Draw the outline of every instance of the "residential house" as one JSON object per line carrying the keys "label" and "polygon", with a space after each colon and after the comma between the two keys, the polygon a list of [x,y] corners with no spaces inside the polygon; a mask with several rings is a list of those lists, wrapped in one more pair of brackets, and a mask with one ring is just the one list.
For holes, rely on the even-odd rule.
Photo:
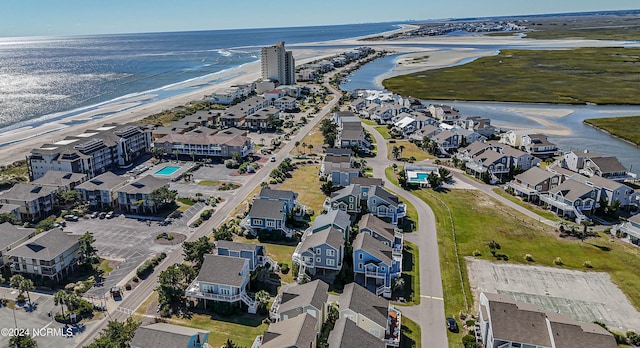
{"label": "residential house", "polygon": [[353,259],[354,275],[356,282],[370,288],[377,295],[382,295],[387,298],[391,296],[391,289],[393,284],[393,280],[401,275],[402,265],[402,254],[398,255],[391,246],[386,245],[372,236],[366,233],[359,233],[353,243]]}
{"label": "residential house", "polygon": [[341,270],[344,257],[344,234],[340,231],[332,227],[328,227],[323,230],[315,233],[306,232],[302,240],[297,246],[292,256],[293,262],[299,265],[298,281],[305,279],[307,273],[312,276],[321,272],[322,276],[326,276],[328,271],[330,276],[336,275]]}
{"label": "residential house", "polygon": [[152,139],[151,134],[147,129],[135,124],[106,124],[99,128],[86,130],[81,134],[66,137],[53,143],[44,144],[39,148],[33,149],[27,157],[29,176],[31,180],[42,177],[47,171],[52,170],[85,174],[91,177],[119,167],[125,167],[131,165],[134,161],[148,153],[151,147]]}
{"label": "residential house", "polygon": [[7,191],[0,193],[0,203],[17,206],[19,206],[19,213],[20,221],[35,221],[49,216],[53,211],[57,189],[52,186],[45,186],[30,184],[16,184]]}
{"label": "residential house", "polygon": [[591,347],[608,348],[615,348],[617,345],[613,335],[603,328],[596,324],[578,322],[565,315],[553,312],[545,312],[538,305],[514,301],[509,295],[480,292],[479,310],[479,317],[476,323],[476,332],[478,340],[487,348],[518,347],[550,348],[554,347],[573,348]]}
{"label": "residential house", "polygon": [[395,347],[399,346],[400,340],[400,332],[402,317],[401,312],[394,307],[390,305],[389,301],[373,294],[361,286],[355,283],[346,284],[343,291],[339,298],[339,318],[352,321],[361,329],[382,341],[387,345]]}
{"label": "residential house", "polygon": [[351,158],[352,155],[353,157],[353,152],[351,149],[345,148],[338,148],[333,147],[325,149],[325,154],[328,156],[341,156]]}
{"label": "residential house", "polygon": [[322,325],[328,317],[328,303],[327,305],[329,285],[321,280],[314,280],[304,284],[297,284],[295,283],[283,285],[271,306],[269,316],[272,321],[281,322],[307,314],[311,316],[317,320],[317,326],[313,328],[320,331]]}
{"label": "residential house", "polygon": [[560,216],[566,216],[571,218],[575,218],[576,222],[591,221],[586,215],[590,215],[593,209],[597,208],[597,189],[594,188],[572,179],[568,179],[555,188],[549,190],[548,194],[540,196],[541,201],[547,205],[554,212]]}
{"label": "residential house", "polygon": [[14,204],[0,203],[0,214],[6,214],[13,215],[16,221],[22,221],[22,217],[20,213],[20,205]]}
{"label": "residential house", "polygon": [[282,231],[287,237],[292,237],[293,231],[286,226],[287,211],[285,202],[263,199],[255,199],[247,215],[241,224],[241,226],[248,230],[252,234],[256,235],[258,231],[263,230],[273,231],[278,230]]}
{"label": "residential house", "polygon": [[175,133],[169,134],[155,141],[154,147],[162,148],[166,154],[176,154],[179,156],[190,156],[194,155],[197,158],[230,158],[237,152],[241,157],[245,157],[253,153],[254,145],[250,138],[244,135],[241,135],[232,130],[225,130],[215,134],[199,133],[193,133],[181,134]]}
{"label": "residential house", "polygon": [[336,142],[335,146],[341,148],[358,148],[363,151],[368,152],[369,150],[370,144],[366,137],[364,129],[361,124],[360,119],[350,112],[336,112],[333,117],[338,126],[336,137]]}
{"label": "residential house", "polygon": [[405,138],[407,137],[418,129],[418,123],[416,119],[408,114],[404,113],[399,116],[399,120],[394,123],[394,127],[400,130]]}
{"label": "residential house", "polygon": [[164,347],[187,348],[212,348],[207,342],[210,332],[205,330],[197,329],[160,322],[144,326],[140,326],[136,331],[130,343],[130,348],[149,348]]}
{"label": "residential house", "polygon": [[596,175],[616,181],[620,181],[622,182],[628,179],[635,179],[636,175],[634,173],[630,173],[619,161],[616,157],[608,156],[603,156],[599,154],[590,152],[585,150],[582,154],[574,151],[565,153],[560,163],[562,167],[589,177]]}
{"label": "residential house", "polygon": [[151,175],[146,175],[122,187],[117,189],[117,200],[119,209],[129,213],[140,214],[149,213],[153,214],[157,212],[158,206],[161,204],[152,199],[152,193],[157,190],[164,187],[169,188],[169,180],[158,178]]}
{"label": "residential house", "polygon": [[479,141],[471,143],[465,147],[458,150],[457,154],[455,156],[460,160],[464,162],[473,162],[476,157],[489,150],[493,150],[493,145]]}
{"label": "residential house", "polygon": [[615,235],[618,232],[622,233],[624,237],[628,239],[632,243],[640,247],[640,214],[636,214],[627,219],[627,221],[617,225],[613,227],[611,233]]}
{"label": "residential house", "polygon": [[283,96],[273,101],[273,106],[278,109],[282,112],[287,112],[294,111],[297,107],[297,103],[295,98],[288,96]]}
{"label": "residential house", "polygon": [[225,110],[220,115],[218,124],[224,128],[231,127],[241,128],[245,126],[245,120],[247,116],[251,115],[264,108],[271,105],[271,100],[258,96],[254,96],[243,101]]}
{"label": "residential house", "polygon": [[546,136],[542,134],[527,134],[522,136],[521,141],[521,147],[523,150],[536,157],[543,159],[554,157],[558,151],[558,147],[554,144],[550,142]]}
{"label": "residential house", "polygon": [[288,213],[293,212],[298,204],[297,199],[298,195],[294,192],[289,190],[277,190],[266,188],[262,188],[259,194],[257,199],[264,200],[279,201],[285,204],[284,210]]}
{"label": "residential house", "polygon": [[433,140],[436,142],[439,148],[441,153],[450,153],[460,147],[463,143],[463,136],[454,132],[447,130],[443,130],[431,138]]}
{"label": "residential house", "polygon": [[500,147],[497,143],[496,145],[499,151],[511,157],[511,168],[517,168],[524,171],[536,166],[541,162],[540,158],[534,156],[526,152],[510,147]]}
{"label": "residential house", "polygon": [[58,281],[75,269],[80,256],[80,248],[79,243],[80,235],[74,235],[65,233],[58,229],[53,229],[34,236],[11,250],[6,251],[5,255],[8,256],[11,273],[20,273],[29,276],[39,276],[48,278],[52,280]]}
{"label": "residential house", "polygon": [[367,200],[367,208],[370,213],[375,215],[380,218],[388,218],[393,226],[397,226],[400,220],[401,219],[406,216],[406,205],[399,200],[397,196],[389,192],[380,186],[370,187],[366,200]]}
{"label": "residential house", "polygon": [[264,108],[260,109],[253,113],[245,117],[244,128],[248,129],[252,131],[258,131],[275,130],[274,121],[279,119],[280,115],[281,109],[270,105]]}
{"label": "residential house", "polygon": [[244,258],[207,254],[204,257],[204,261],[196,279],[186,289],[185,296],[196,300],[206,309],[208,301],[232,303],[239,305],[241,302],[247,305],[249,313],[256,313],[257,309],[257,303],[246,294],[246,287],[250,279],[249,260]]}
{"label": "residential house", "polygon": [[329,347],[336,348],[386,348],[387,346],[383,341],[361,328],[352,320],[346,319],[346,317],[342,317],[335,322],[333,330],[330,333],[327,342]]}
{"label": "residential house", "polygon": [[43,186],[50,186],[54,187],[59,190],[66,191],[74,190],[76,186],[84,182],[87,178],[87,174],[67,172],[54,170],[49,170],[41,177],[37,179],[31,181],[31,184]]}
{"label": "residential house", "polygon": [[266,91],[263,93],[263,97],[266,99],[271,101],[272,102],[279,98],[283,97],[286,95],[284,91],[277,89],[271,89],[273,90]]}
{"label": "residential house", "polygon": [[504,144],[515,148],[519,148],[523,145],[522,138],[528,134],[528,131],[519,130],[509,130],[501,135],[499,143]]}
{"label": "residential house", "polygon": [[373,186],[384,186],[384,182],[381,178],[365,177],[359,177],[355,178],[352,178],[350,183],[356,185],[360,185],[361,189],[361,195],[364,200],[368,197],[368,190]]}
{"label": "residential house", "polygon": [[9,222],[0,223],[0,269],[3,269],[10,261],[7,252],[21,244],[35,235],[35,230],[31,229],[21,228],[12,224]]}
{"label": "residential house", "polygon": [[508,178],[510,174],[517,170],[527,170],[537,165],[541,160],[527,153],[508,146],[502,146],[496,143],[489,144],[487,148],[482,148],[474,143],[472,151],[476,151],[476,155],[470,158],[466,157],[468,153],[463,153],[462,158],[466,159],[466,167],[468,171],[475,175],[480,175],[487,172],[491,177],[491,182],[501,182]]}
{"label": "residential house", "polygon": [[518,196],[524,197],[527,201],[535,203],[539,201],[539,196],[548,193],[549,190],[557,187],[561,183],[563,179],[562,175],[557,174],[541,169],[538,167],[533,167],[528,170],[515,176],[514,179],[507,183],[507,187],[513,190],[514,194]]}
{"label": "residential house", "polygon": [[362,110],[367,106],[367,102],[364,98],[360,97],[359,97],[352,101],[351,100],[350,107],[351,111],[355,113],[359,113]]}
{"label": "residential house", "polygon": [[[487,118],[483,118],[475,116],[473,117],[462,117],[454,122],[455,125],[467,130],[472,131],[481,135],[485,137],[490,137],[496,133],[497,129],[491,125],[491,120]],[[469,141],[470,144],[473,141]]]}
{"label": "residential house", "polygon": [[349,186],[353,178],[358,178],[360,174],[360,170],[355,168],[336,168],[331,171],[329,179],[335,187],[344,187]]}
{"label": "residential house", "polygon": [[393,254],[401,257],[403,248],[403,235],[398,228],[377,217],[371,213],[363,215],[358,223],[358,233],[365,233],[370,235],[374,238],[386,245],[392,247]]}
{"label": "residential house", "polygon": [[[324,156],[320,169],[320,176],[330,176],[334,170],[343,169],[351,169],[351,160],[350,156],[346,156],[340,155],[338,156],[328,154]],[[344,149],[350,151],[350,149]]]}
{"label": "residential house", "polygon": [[586,177],[580,174],[574,174],[571,178],[586,185],[597,189],[597,201],[605,200],[610,207],[616,202],[618,202],[620,208],[627,208],[638,204],[638,193],[634,191],[634,189],[620,182],[615,181],[599,176]]}
{"label": "residential house", "polygon": [[262,336],[258,336],[254,342],[251,348],[280,348],[284,347],[291,348],[315,348],[319,330],[314,329],[318,326],[316,318],[306,313],[291,319],[272,323]]}
{"label": "residential house", "polygon": [[326,199],[323,208],[328,211],[335,210],[341,210],[351,214],[356,214],[361,211],[360,192],[360,185],[352,184],[332,193],[331,197]]}
{"label": "residential house", "polygon": [[332,227],[342,233],[345,241],[349,240],[350,233],[351,229],[350,227],[351,223],[350,219],[350,215],[344,211],[339,209],[337,210],[331,210],[324,214],[318,215],[309,229],[310,233],[316,233],[325,229],[329,227]]}
{"label": "residential house", "polygon": [[84,202],[88,202],[91,209],[96,209],[100,210],[105,209],[109,209],[115,207],[117,202],[117,190],[122,187],[128,182],[127,178],[115,174],[111,172],[106,172],[97,176],[82,183],[75,188],[80,196],[80,200]]}
{"label": "residential house", "polygon": [[235,86],[231,87],[216,90],[214,93],[204,98],[207,101],[215,104],[226,105],[231,105],[239,102],[247,96],[242,88]]}
{"label": "residential house", "polygon": [[217,255],[248,259],[249,263],[249,269],[251,272],[255,271],[257,267],[267,266],[273,269],[277,269],[277,265],[272,259],[267,256],[266,248],[262,245],[258,244],[242,243],[220,240],[216,242],[216,247]]}
{"label": "residential house", "polygon": [[434,118],[443,123],[452,124],[461,117],[458,110],[450,106],[439,104],[441,105],[437,105],[431,104],[429,107],[429,111]]}

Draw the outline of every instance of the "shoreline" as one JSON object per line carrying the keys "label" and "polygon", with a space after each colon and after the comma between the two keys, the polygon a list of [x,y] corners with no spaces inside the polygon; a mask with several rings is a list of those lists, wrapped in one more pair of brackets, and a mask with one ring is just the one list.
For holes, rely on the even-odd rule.
{"label": "shoreline", "polygon": [[617,135],[603,128],[588,122],[585,119],[582,123],[593,128],[608,135],[617,139],[624,142],[634,146],[638,148],[640,148],[640,144],[627,139],[623,137]]}

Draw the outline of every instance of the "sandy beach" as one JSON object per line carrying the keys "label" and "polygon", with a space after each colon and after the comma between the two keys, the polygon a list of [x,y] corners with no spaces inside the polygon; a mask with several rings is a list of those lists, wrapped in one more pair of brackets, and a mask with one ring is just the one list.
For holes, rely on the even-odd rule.
{"label": "sandy beach", "polygon": [[[0,148],[0,164],[8,164],[24,158],[30,150],[43,144],[57,141],[67,136],[82,133],[84,130],[97,127],[105,123],[121,123],[132,122],[192,101],[198,100],[218,89],[237,84],[253,82],[260,77],[260,62],[253,62],[231,70],[225,71],[191,81],[179,87],[193,89],[187,92],[161,100],[144,103],[142,101],[156,97],[152,94],[118,100],[97,109],[45,123],[34,127],[25,127],[0,134],[0,143],[10,144]],[[492,37],[480,35],[449,37],[426,37],[392,41],[362,41],[357,38],[305,44],[308,48],[300,49],[293,45],[289,48],[299,64],[341,53],[352,47],[365,46],[401,53],[393,70],[375,78],[380,87],[383,79],[399,75],[424,70],[441,68],[457,64],[463,61],[497,53],[495,46],[524,47],[568,48],[588,46],[593,47],[598,46],[602,47],[620,45],[620,42],[585,40],[547,40],[543,42],[517,37]],[[549,125],[549,129],[544,129],[544,133],[565,134],[571,131],[545,121],[549,117],[560,117],[570,114],[573,110],[564,106],[558,110],[545,111],[522,108],[515,110],[544,125]],[[446,49],[432,48],[433,44],[453,46]],[[425,47],[417,47],[416,44],[429,44]],[[408,30],[408,26],[398,30]],[[638,42],[631,46],[640,46]],[[84,121],[78,125],[77,121]]]}

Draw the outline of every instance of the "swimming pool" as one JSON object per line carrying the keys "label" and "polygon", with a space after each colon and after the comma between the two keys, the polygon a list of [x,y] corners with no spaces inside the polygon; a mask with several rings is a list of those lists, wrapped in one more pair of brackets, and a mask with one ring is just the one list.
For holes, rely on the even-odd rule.
{"label": "swimming pool", "polygon": [[427,173],[415,173],[415,177],[411,177],[410,176],[409,181],[414,182],[427,182],[428,180],[429,174]]}
{"label": "swimming pool", "polygon": [[176,166],[166,166],[161,169],[155,172],[154,174],[157,175],[171,175],[180,169],[182,167]]}

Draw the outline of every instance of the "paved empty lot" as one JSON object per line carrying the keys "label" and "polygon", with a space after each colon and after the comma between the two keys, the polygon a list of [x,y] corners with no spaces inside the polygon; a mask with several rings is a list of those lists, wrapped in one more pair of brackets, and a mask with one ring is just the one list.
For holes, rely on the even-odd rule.
{"label": "paved empty lot", "polygon": [[518,301],[536,304],[549,311],[559,311],[579,321],[590,322],[596,320],[604,322],[610,328],[623,332],[640,329],[640,315],[616,285],[612,283],[608,274],[603,272],[584,272],[548,267],[499,263],[482,260],[467,258],[471,287],[476,300],[480,291],[490,292],[511,295]]}

